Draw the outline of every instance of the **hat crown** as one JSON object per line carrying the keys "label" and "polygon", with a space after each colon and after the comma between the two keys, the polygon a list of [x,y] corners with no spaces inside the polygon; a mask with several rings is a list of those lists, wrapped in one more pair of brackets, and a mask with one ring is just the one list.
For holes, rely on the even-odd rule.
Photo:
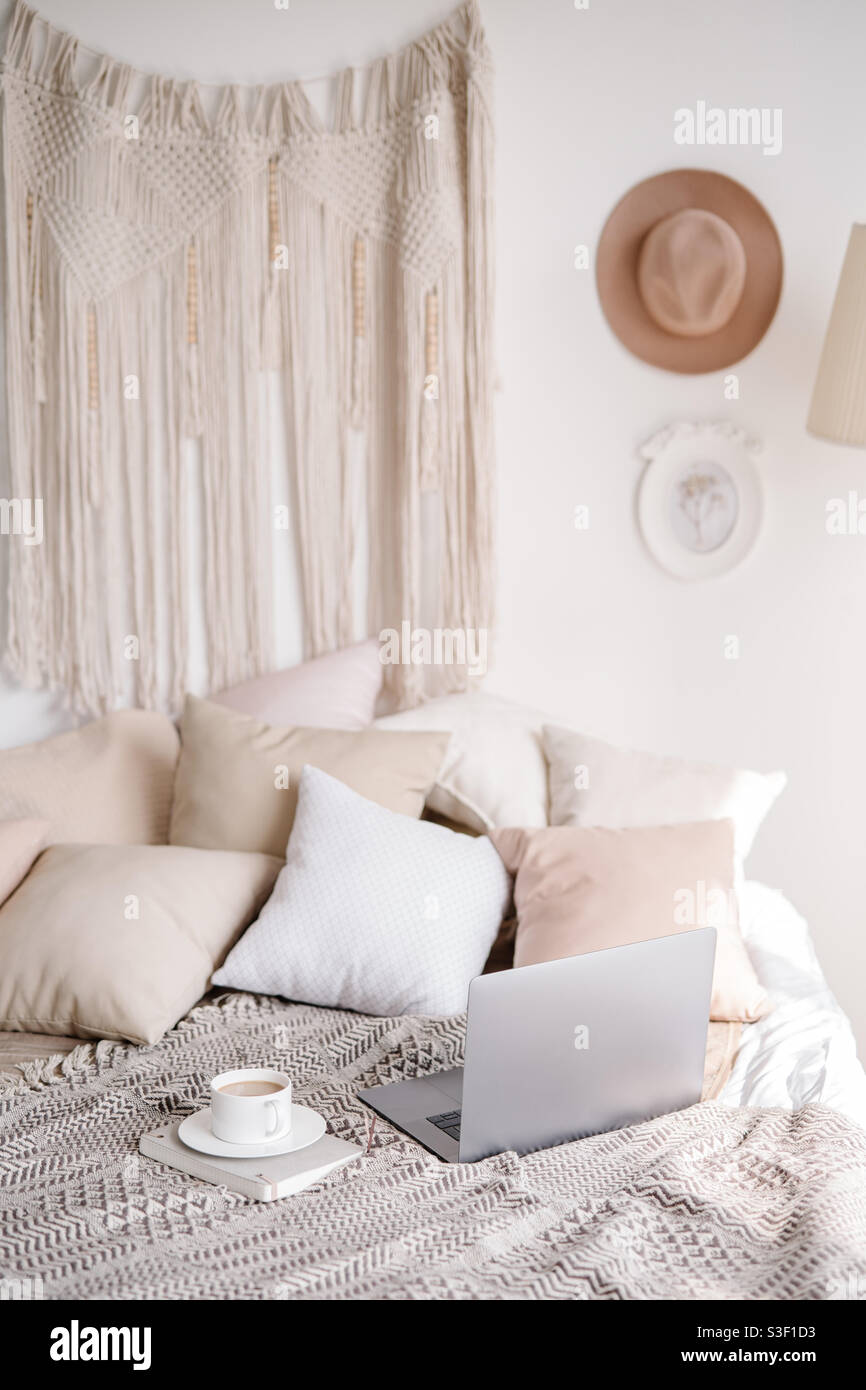
{"label": "hat crown", "polygon": [[732,318],[742,298],[746,275],[747,261],[743,245],[735,229],[721,217],[705,209],[689,207],[673,213],[657,222],[645,236],[638,259],[637,280],[640,297],[649,316],[665,332],[684,337],[703,337],[723,329]]}

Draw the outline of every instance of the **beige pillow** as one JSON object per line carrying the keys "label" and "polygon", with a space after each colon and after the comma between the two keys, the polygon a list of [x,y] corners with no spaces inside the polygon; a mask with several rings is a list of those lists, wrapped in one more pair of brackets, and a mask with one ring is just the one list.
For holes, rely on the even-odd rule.
{"label": "beige pillow", "polygon": [[751,964],[739,931],[734,883],[734,825],[729,819],[676,826],[628,829],[552,827],[538,830],[500,829],[490,834],[510,873],[515,874],[514,899],[518,922],[513,964],[521,966],[669,935],[703,926],[715,926],[718,934],[711,1009],[712,1019],[753,1021],[767,1011],[768,1001]]}
{"label": "beige pillow", "polygon": [[612,828],[660,826],[730,818],[735,822],[737,855],[744,860],[764,818],[787,783],[784,772],[766,774],[620,748],[570,729],[547,725],[543,729],[544,752],[549,766],[550,824],[557,826],[600,826]]}
{"label": "beige pillow", "polygon": [[270,893],[283,861],[260,854],[214,852],[167,846],[101,846],[65,845],[47,848],[13,896],[0,909],[0,1030],[154,1042],[201,998],[214,971]]}
{"label": "beige pillow", "polygon": [[322,728],[357,729],[367,727],[373,721],[377,699],[382,685],[383,668],[379,660],[379,643],[374,637],[366,641],[307,661],[293,667],[254,678],[209,697],[213,702],[272,724]]}
{"label": "beige pillow", "polygon": [[45,820],[22,819],[0,823],[0,905],[14,891],[27,873],[44,844],[49,827]]}
{"label": "beige pillow", "polygon": [[179,747],[178,733],[168,716],[144,710],[117,711],[74,730],[36,743],[0,751],[0,821],[34,816],[50,822],[45,843],[163,844],[167,842],[174,773]]}
{"label": "beige pillow", "polygon": [[321,769],[378,804],[413,817],[420,816],[427,791],[433,783],[448,745],[448,733],[388,733],[376,730],[355,731],[277,727],[188,695],[180,722],[181,750],[175,781],[170,843],[206,848],[257,851],[284,857],[297,803],[298,782],[305,763]]}

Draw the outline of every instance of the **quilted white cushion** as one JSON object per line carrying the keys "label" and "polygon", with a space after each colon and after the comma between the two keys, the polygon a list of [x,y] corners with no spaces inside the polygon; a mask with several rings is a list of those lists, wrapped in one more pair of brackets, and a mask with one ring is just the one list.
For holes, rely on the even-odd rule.
{"label": "quilted white cushion", "polygon": [[411,1013],[449,1015],[466,1008],[468,984],[482,970],[510,898],[510,877],[488,839],[476,839],[390,811],[368,800],[329,775],[308,765],[301,774],[297,809],[284,865],[268,903],[213,977],[213,984],[378,1015]]}

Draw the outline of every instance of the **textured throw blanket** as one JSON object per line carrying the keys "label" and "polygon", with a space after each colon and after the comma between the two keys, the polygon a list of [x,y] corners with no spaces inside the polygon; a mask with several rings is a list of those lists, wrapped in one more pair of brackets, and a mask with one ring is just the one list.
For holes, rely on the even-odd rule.
{"label": "textured throw blanket", "polygon": [[472,1165],[446,1165],[378,1120],[371,1153],[303,1194],[271,1204],[258,1204],[138,1156],[139,1135],[204,1104],[210,1076],[229,1067],[267,1063],[286,1068],[296,1079],[297,1099],[323,1111],[334,1134],[364,1143],[371,1114],[355,1098],[357,1087],[433,1071],[462,1061],[463,1019],[378,1019],[231,993],[201,1006],[153,1048],[87,1043],[54,1065],[36,1062],[0,1096],[0,1277],[37,1281],[46,1299],[204,1299],[841,1298],[866,1294],[866,1133],[829,1109],[733,1110],[715,1103],[518,1159],[512,1152]]}

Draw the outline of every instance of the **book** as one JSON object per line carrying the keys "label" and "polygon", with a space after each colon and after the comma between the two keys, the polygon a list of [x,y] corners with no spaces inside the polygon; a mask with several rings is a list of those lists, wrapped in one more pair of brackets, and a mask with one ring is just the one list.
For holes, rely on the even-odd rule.
{"label": "book", "polygon": [[141,1137],[139,1147],[142,1155],[166,1164],[190,1175],[227,1188],[253,1199],[267,1202],[296,1194],[320,1181],[332,1172],[361,1155],[365,1151],[357,1145],[328,1134],[301,1150],[265,1157],[227,1158],[203,1154],[191,1149],[180,1140],[177,1133],[181,1121],[176,1121]]}

